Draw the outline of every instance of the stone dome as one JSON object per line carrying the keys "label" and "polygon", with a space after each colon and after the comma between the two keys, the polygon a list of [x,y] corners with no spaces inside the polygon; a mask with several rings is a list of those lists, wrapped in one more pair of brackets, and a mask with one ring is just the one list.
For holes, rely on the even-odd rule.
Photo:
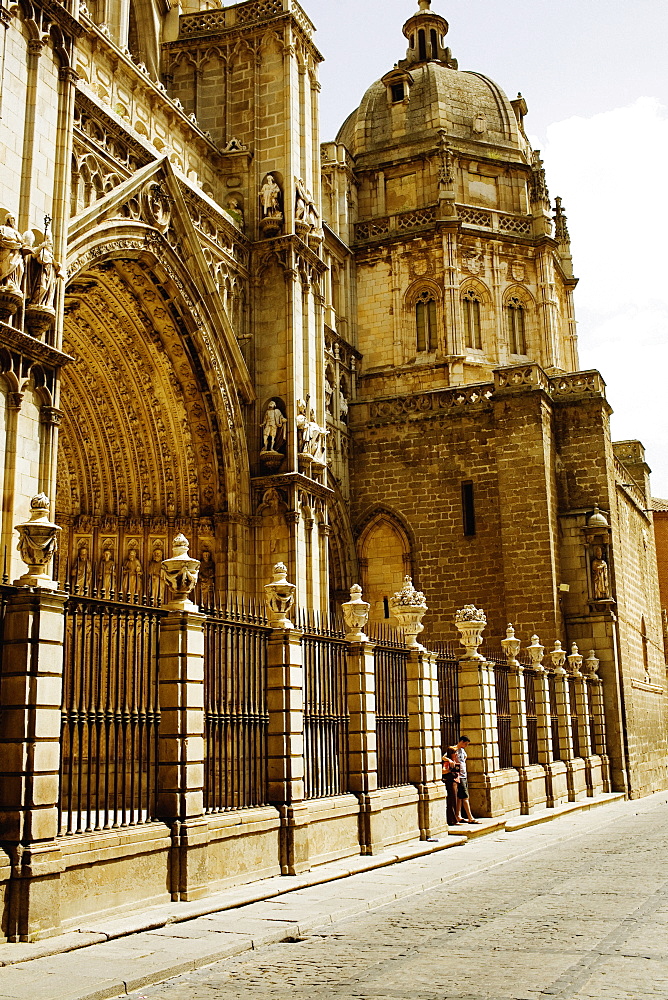
{"label": "stone dome", "polygon": [[[355,158],[400,146],[433,146],[435,131],[442,130],[462,148],[468,144],[480,154],[480,146],[503,147],[505,158],[515,150],[518,159],[527,160],[528,142],[520,129],[513,105],[495,82],[479,73],[458,70],[449,50],[443,48],[447,22],[433,14],[421,3],[421,12],[404,24],[404,33],[411,42],[406,58],[367,90],[360,105],[348,118],[338,133],[337,139]],[[416,32],[434,38],[434,51],[421,40],[422,50],[419,54],[414,38]],[[526,114],[526,104],[521,100],[519,114]],[[430,20],[438,26],[429,32]],[[419,32],[423,20],[427,29]]]}

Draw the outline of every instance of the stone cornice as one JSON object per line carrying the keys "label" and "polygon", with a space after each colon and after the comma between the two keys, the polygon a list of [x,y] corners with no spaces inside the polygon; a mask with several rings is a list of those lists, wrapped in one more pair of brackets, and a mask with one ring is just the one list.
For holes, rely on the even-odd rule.
{"label": "stone cornice", "polygon": [[334,490],[305,476],[300,473],[293,472],[280,475],[257,477],[251,480],[253,488],[261,490],[272,488],[277,489],[295,487],[316,497],[327,500],[335,496]]}
{"label": "stone cornice", "polygon": [[68,35],[73,38],[78,38],[85,34],[86,28],[70,14],[63,5],[55,0],[35,0],[36,4],[44,11],[53,22],[58,24],[64,31]]}
{"label": "stone cornice", "polygon": [[597,371],[577,372],[548,376],[536,363],[499,368],[494,371],[494,383],[470,384],[418,393],[351,402],[351,423],[358,426],[365,424],[382,425],[404,421],[408,418],[432,419],[436,416],[490,409],[495,399],[538,391],[557,404],[588,398],[602,400],[606,406],[604,381]]}
{"label": "stone cornice", "polygon": [[0,323],[0,345],[8,348],[12,351],[19,352],[22,356],[55,368],[64,366],[76,360],[72,357],[4,323]]}

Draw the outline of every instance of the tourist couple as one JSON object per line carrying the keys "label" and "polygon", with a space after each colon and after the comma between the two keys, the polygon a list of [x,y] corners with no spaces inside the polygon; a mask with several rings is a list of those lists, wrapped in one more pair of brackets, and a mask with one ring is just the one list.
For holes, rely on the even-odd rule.
{"label": "tourist couple", "polygon": [[[470,808],[467,778],[467,755],[466,748],[470,743],[469,737],[461,736],[455,746],[448,747],[443,758],[443,779],[446,785],[447,797],[447,822],[448,826],[464,823],[479,825],[479,821],[473,818]],[[462,805],[467,818],[462,821],[461,816]]]}

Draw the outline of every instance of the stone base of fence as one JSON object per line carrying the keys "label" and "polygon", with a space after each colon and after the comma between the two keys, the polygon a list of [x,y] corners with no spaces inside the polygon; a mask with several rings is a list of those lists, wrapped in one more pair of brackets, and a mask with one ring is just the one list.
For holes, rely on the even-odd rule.
{"label": "stone base of fence", "polygon": [[569,792],[567,768],[565,763],[561,761],[554,761],[544,765],[546,776],[547,804],[549,808],[555,807],[563,804],[569,801]]}
{"label": "stone base of fence", "polygon": [[524,767],[518,769],[519,783],[519,794],[522,814],[528,815],[539,809],[545,808],[547,804],[546,775],[544,765],[537,764]]}
{"label": "stone base of fence", "polygon": [[580,758],[575,758],[565,762],[567,771],[568,793],[569,801],[578,801],[587,797],[587,782],[586,763],[584,759]]}
{"label": "stone base of fence", "polygon": [[521,810],[518,773],[513,767],[489,773],[470,775],[469,782],[469,788],[471,808],[474,816],[482,816],[492,818],[506,814],[511,815],[519,814]]}
{"label": "stone base of fence", "polygon": [[604,789],[603,766],[600,756],[594,755],[585,759],[585,777],[588,797],[593,797],[602,793]]}

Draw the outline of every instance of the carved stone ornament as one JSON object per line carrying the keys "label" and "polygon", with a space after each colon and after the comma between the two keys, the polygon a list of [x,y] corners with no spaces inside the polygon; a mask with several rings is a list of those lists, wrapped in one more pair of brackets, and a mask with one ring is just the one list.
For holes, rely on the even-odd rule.
{"label": "carved stone ornament", "polygon": [[163,579],[175,592],[174,598],[166,607],[171,610],[198,611],[197,606],[189,600],[189,596],[194,589],[198,581],[200,561],[189,557],[189,540],[182,534],[178,534],[173,541],[173,556],[163,561],[162,566]]}
{"label": "carved stone ornament", "polygon": [[482,252],[472,252],[462,254],[462,268],[474,275],[479,275],[484,272],[484,258]]}
{"label": "carved stone ornament", "polygon": [[508,624],[506,632],[506,638],[501,641],[501,645],[505,652],[508,665],[515,667],[519,666],[517,659],[517,655],[521,645],[520,640],[515,637],[515,630],[512,624]]}
{"label": "carved stone ornament", "polygon": [[171,218],[171,202],[169,196],[162,185],[155,180],[151,180],[144,187],[142,191],[142,207],[144,216],[147,222],[164,234],[168,229]]}
{"label": "carved stone ornament", "polygon": [[365,642],[369,639],[363,631],[368,622],[370,604],[362,599],[362,589],[358,584],[351,586],[350,595],[350,601],[343,604],[342,609],[347,630],[346,639],[356,642]]}
{"label": "carved stone ornament", "polygon": [[526,649],[530,659],[531,666],[535,671],[542,672],[543,670],[543,658],[545,650],[545,647],[541,644],[538,636],[534,634],[531,639],[531,644]]}
{"label": "carved stone ornament", "polygon": [[58,585],[50,576],[47,568],[58,547],[58,538],[62,528],[50,521],[48,516],[50,505],[49,497],[42,493],[31,499],[31,513],[28,521],[15,526],[19,534],[18,549],[22,559],[28,565],[28,571],[15,581],[15,585],[36,587],[46,589],[56,589]]}
{"label": "carved stone ornament", "polygon": [[562,645],[559,640],[555,640],[555,645],[550,654],[551,661],[554,672],[558,674],[565,674],[564,664],[566,659],[566,652],[562,649]]}
{"label": "carved stone ornament", "polygon": [[526,278],[526,267],[522,261],[512,261],[509,266],[509,274],[513,281],[524,282]]}
{"label": "carved stone ornament", "polygon": [[264,587],[266,603],[269,611],[269,624],[274,628],[291,629],[295,627],[288,617],[290,611],[294,604],[295,599],[296,585],[288,582],[287,577],[288,570],[284,563],[279,562],[273,566],[273,580]]}
{"label": "carved stone ornament", "polygon": [[586,676],[593,680],[599,680],[598,673],[600,662],[596,655],[594,650],[590,650],[589,655],[584,662],[586,666]]}
{"label": "carved stone ornament", "polygon": [[482,633],[487,623],[486,616],[482,609],[478,609],[473,605],[466,605],[455,614],[455,625],[460,633],[460,642],[466,651],[459,657],[462,659],[485,660],[478,650],[484,639]]}
{"label": "carved stone ornament", "polygon": [[581,670],[583,663],[583,657],[579,652],[577,644],[573,642],[571,653],[568,657],[569,670],[572,676],[581,676]]}
{"label": "carved stone ornament", "polygon": [[415,589],[410,576],[406,576],[401,590],[393,595],[389,602],[391,613],[396,619],[400,629],[403,633],[407,647],[414,650],[425,650],[417,641],[417,637],[424,629],[422,619],[428,610],[424,594]]}

